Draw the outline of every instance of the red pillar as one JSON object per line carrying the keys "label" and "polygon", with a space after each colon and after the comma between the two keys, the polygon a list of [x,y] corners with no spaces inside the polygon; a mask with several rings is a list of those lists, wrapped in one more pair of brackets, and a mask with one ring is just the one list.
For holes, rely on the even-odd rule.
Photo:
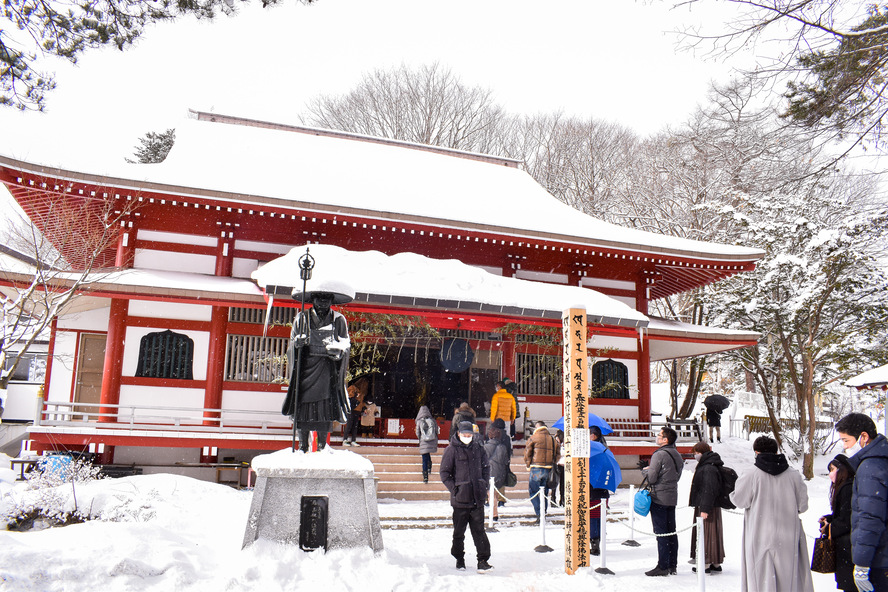
{"label": "red pillar", "polygon": [[233,246],[234,241],[232,232],[223,231],[217,243],[215,273],[216,276],[225,277],[230,277],[232,273],[233,261]]}
{"label": "red pillar", "polygon": [[46,363],[46,367],[42,392],[43,399],[39,412],[41,421],[44,419],[45,402],[49,394],[50,384],[55,347],[57,336],[57,317],[54,317],[50,324],[50,337],[48,345]]}
{"label": "red pillar", "polygon": [[[228,307],[213,306],[211,316],[206,386],[204,404],[205,409],[221,409],[222,403],[222,398],[227,332]],[[218,419],[221,414],[217,411],[204,411],[204,425],[218,425]]]}
{"label": "red pillar", "polygon": [[[651,420],[650,360],[649,343],[644,331],[640,331],[637,341],[637,350],[638,354],[637,369],[638,395],[639,400],[638,411],[638,420],[646,422]],[[648,314],[648,288],[643,273],[637,282],[636,295],[637,309],[644,314]]]}
{"label": "red pillar", "polygon": [[118,238],[118,242],[115,259],[115,267],[132,268],[135,252],[135,242],[136,230],[132,221],[128,220],[123,220],[122,225],[121,232]]}
{"label": "red pillar", "polygon": [[116,422],[116,408],[106,407],[104,405],[115,405],[119,404],[123,356],[125,348],[126,325],[128,306],[128,300],[114,298],[111,302],[110,316],[109,320],[104,363],[102,387],[100,398],[100,414],[113,414],[113,417],[101,415],[98,422]]}
{"label": "red pillar", "polygon": [[[204,409],[221,409],[227,335],[228,307],[212,306],[206,385],[204,403]],[[233,232],[223,230],[217,242],[215,272],[215,276],[230,277],[233,265]],[[204,411],[204,425],[218,425],[219,411]],[[214,456],[202,451],[201,458]]]}

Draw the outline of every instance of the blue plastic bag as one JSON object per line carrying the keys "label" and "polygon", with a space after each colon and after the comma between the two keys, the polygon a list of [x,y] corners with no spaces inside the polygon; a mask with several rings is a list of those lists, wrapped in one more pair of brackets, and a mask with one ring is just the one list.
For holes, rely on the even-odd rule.
{"label": "blue plastic bag", "polygon": [[634,502],[634,511],[641,516],[644,517],[648,515],[650,510],[652,501],[650,491],[647,489],[641,489],[635,493]]}

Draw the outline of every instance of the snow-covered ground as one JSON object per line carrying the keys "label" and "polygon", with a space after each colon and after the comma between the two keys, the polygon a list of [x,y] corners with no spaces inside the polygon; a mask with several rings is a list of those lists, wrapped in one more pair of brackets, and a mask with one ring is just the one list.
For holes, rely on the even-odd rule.
{"label": "snow-covered ground", "polygon": [[[449,515],[447,502],[380,501],[379,509],[384,525],[394,518],[427,518],[437,529],[383,529],[384,551],[376,557],[369,549],[306,553],[293,547],[262,540],[242,551],[241,546],[252,492],[178,476],[161,474],[102,480],[76,488],[77,506],[106,519],[39,531],[0,533],[0,591],[212,591],[341,590],[366,592],[404,590],[481,589],[498,591],[627,590],[694,590],[698,582],[689,565],[690,531],[680,533],[679,575],[653,579],[642,574],[656,564],[656,545],[649,518],[637,518],[635,538],[642,546],[635,548],[621,545],[631,534],[624,522],[610,522],[607,534],[607,565],[616,575],[601,575],[586,567],[571,577],[564,573],[562,527],[552,524],[546,532],[546,543],[556,550],[538,554],[534,549],[541,541],[540,528],[519,523],[531,511],[526,492],[511,490],[497,532],[490,533],[492,573],[457,572],[449,554],[451,529],[435,518]],[[725,513],[725,572],[706,577],[706,591],[733,591],[739,590],[739,551],[742,529],[742,515]],[[802,517],[810,548],[818,517],[828,512],[826,466],[831,456],[816,458],[816,477],[807,483],[811,509]],[[752,467],[751,441],[734,438],[714,446],[726,462],[740,473]],[[23,483],[15,483],[16,472],[0,467],[0,512],[25,491]],[[630,494],[621,488],[611,502],[616,515],[627,515]],[[695,463],[687,461],[680,484],[680,501],[686,501]],[[833,576],[814,573],[815,590],[835,590]],[[678,506],[678,529],[691,526],[692,508]],[[466,549],[471,568],[474,549],[469,538]],[[59,491],[70,497],[69,484]]]}

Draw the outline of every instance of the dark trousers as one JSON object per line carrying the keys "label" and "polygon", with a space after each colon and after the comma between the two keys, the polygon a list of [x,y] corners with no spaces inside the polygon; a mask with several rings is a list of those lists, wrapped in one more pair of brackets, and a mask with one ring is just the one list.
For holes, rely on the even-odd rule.
{"label": "dark trousers", "polygon": [[491,554],[489,541],[484,528],[484,510],[482,506],[475,508],[453,508],[453,541],[451,551],[451,555],[458,559],[463,559],[465,552],[464,548],[466,527],[468,526],[472,536],[476,550],[477,561],[488,560]]}
{"label": "dark trousers", "polygon": [[874,585],[874,592],[888,592],[888,569],[882,568],[870,568],[869,577],[869,581]]}
{"label": "dark trousers", "polygon": [[356,439],[358,431],[358,427],[361,417],[361,413],[359,412],[352,411],[347,419],[343,441],[350,439],[353,441]]}
{"label": "dark trousers", "polygon": [[[668,506],[652,503],[650,513],[654,533],[658,535],[664,533],[676,533],[675,506]],[[657,568],[673,570],[677,568],[678,556],[678,534],[673,535],[657,537],[658,553]]]}

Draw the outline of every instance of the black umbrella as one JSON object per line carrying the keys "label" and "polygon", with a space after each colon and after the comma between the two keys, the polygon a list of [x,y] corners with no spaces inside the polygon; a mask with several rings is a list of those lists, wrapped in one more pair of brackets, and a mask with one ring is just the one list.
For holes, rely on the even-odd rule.
{"label": "black umbrella", "polygon": [[728,408],[731,404],[729,399],[722,395],[715,394],[706,397],[703,402],[705,406],[713,408],[720,412]]}

